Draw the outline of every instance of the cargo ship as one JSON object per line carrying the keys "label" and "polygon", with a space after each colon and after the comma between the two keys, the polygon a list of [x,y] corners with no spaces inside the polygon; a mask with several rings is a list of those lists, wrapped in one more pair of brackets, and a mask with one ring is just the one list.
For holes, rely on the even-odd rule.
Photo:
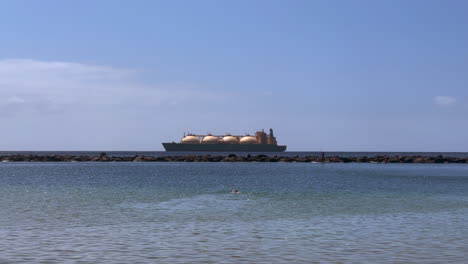
{"label": "cargo ship", "polygon": [[272,129],[270,129],[270,133],[266,134],[263,130],[256,132],[254,136],[248,135],[232,135],[228,134],[224,135],[216,135],[208,134],[204,135],[190,134],[185,134],[179,143],[175,142],[167,143],[162,143],[166,151],[186,151],[201,152],[201,151],[216,152],[282,152],[286,150],[287,146],[283,145],[278,145]]}

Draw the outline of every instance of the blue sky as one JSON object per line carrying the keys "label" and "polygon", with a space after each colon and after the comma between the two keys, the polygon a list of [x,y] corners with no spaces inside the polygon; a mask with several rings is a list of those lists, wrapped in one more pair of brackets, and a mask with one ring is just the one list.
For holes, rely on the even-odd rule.
{"label": "blue sky", "polygon": [[162,150],[161,141],[178,141],[183,132],[241,133],[274,127],[280,144],[287,144],[291,151],[311,150],[348,151],[468,151],[468,30],[468,1],[176,1],[40,1],[6,0],[0,2],[0,120],[3,124],[1,150]]}

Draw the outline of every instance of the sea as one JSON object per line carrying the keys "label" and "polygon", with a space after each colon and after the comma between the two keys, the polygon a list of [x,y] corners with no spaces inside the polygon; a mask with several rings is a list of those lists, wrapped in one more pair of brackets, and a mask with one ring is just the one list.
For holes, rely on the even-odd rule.
{"label": "sea", "polygon": [[[164,163],[110,162],[58,162],[1,162],[0,167],[0,263],[443,263],[468,263],[468,164],[401,164],[335,163],[325,164],[303,163],[198,163],[170,162]],[[239,194],[230,193],[232,189],[240,190]]]}
{"label": "sea", "polygon": [[323,152],[327,156],[354,157],[360,157],[365,156],[369,157],[380,156],[426,156],[437,156],[441,155],[447,157],[468,157],[468,152],[347,152],[325,151],[326,152],[318,151],[298,151],[276,152],[181,152],[173,151],[169,152],[163,151],[0,151],[0,156],[19,155],[57,155],[98,156],[102,153],[105,153],[109,156],[115,156],[119,157],[124,156],[150,156],[154,157],[169,156],[199,155],[201,156],[206,155],[210,155],[214,156],[219,155],[225,156],[230,154],[234,154],[239,156],[256,155],[279,156],[283,156],[292,157],[297,156],[301,157],[308,156],[321,156]]}

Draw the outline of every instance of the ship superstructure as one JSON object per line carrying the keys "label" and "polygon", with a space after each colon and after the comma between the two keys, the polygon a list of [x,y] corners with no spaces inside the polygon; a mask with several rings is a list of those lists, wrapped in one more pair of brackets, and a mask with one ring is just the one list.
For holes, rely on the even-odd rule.
{"label": "ship superstructure", "polygon": [[170,143],[162,143],[166,151],[230,151],[253,152],[281,152],[286,150],[286,146],[282,145],[278,145],[272,129],[270,129],[270,133],[266,134],[263,130],[256,132],[254,136],[248,135],[235,135],[227,134],[223,135],[201,134],[184,134],[184,136],[179,143],[174,142]]}

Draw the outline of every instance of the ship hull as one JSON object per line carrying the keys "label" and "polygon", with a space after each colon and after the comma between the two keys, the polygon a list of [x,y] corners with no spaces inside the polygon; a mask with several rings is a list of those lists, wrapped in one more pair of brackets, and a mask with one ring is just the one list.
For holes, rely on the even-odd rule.
{"label": "ship hull", "polygon": [[209,152],[283,152],[286,150],[286,146],[275,145],[269,144],[191,144],[169,143],[162,143],[166,151],[183,151],[200,152],[204,151]]}

